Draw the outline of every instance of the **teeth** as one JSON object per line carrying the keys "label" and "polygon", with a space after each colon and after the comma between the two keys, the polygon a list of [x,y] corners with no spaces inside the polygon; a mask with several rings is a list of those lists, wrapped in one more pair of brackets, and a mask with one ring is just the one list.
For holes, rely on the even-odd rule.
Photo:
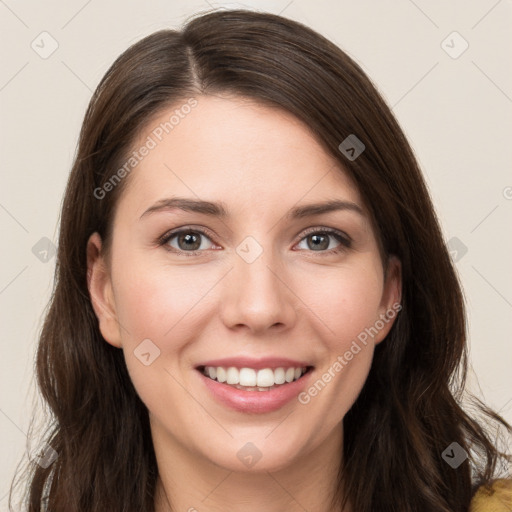
{"label": "teeth", "polygon": [[[270,369],[263,369],[258,371],[257,375],[257,379],[256,383],[258,387],[270,387],[275,384],[275,380],[274,371]],[[241,381],[242,384],[242,378]]]}
{"label": "teeth", "polygon": [[279,384],[284,384],[285,380],[285,372],[284,368],[278,368],[274,370],[274,378],[275,384],[281,385]]}
{"label": "teeth", "polygon": [[240,385],[245,386],[252,386],[250,387],[256,386],[257,382],[257,375],[255,370],[248,368],[242,368],[239,372],[239,381]]}
{"label": "teeth", "polygon": [[218,367],[216,371],[216,380],[221,383],[226,382],[227,378],[227,373],[225,369],[221,367]]}
{"label": "teeth", "polygon": [[227,378],[226,383],[229,384],[234,385],[239,384],[239,370],[233,367],[231,367],[226,370]]}
{"label": "teeth", "polygon": [[292,382],[300,378],[306,372],[307,367],[276,368],[275,370],[268,368],[257,370],[245,367],[240,369],[233,367],[226,368],[222,367],[212,367],[208,366],[204,368],[203,373],[210,378],[219,382],[228,384],[239,389],[265,391],[272,389],[273,387]]}

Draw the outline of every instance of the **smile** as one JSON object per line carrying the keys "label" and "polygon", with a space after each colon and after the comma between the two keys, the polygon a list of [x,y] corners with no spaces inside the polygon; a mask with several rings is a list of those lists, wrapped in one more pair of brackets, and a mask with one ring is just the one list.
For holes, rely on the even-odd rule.
{"label": "smile", "polygon": [[219,366],[203,365],[196,368],[196,372],[205,388],[208,397],[218,404],[231,410],[247,414],[261,414],[276,411],[290,403],[298,403],[296,399],[300,393],[305,390],[313,376],[313,366],[282,366],[274,368],[261,367],[257,369],[245,366],[238,368],[234,366]]}

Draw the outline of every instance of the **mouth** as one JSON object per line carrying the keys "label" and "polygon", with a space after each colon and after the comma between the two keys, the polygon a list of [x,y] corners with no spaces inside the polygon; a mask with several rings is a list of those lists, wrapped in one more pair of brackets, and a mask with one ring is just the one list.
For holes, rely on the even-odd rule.
{"label": "mouth", "polygon": [[[201,365],[195,368],[196,372],[205,391],[207,396],[221,406],[242,414],[262,414],[277,411],[288,404],[298,403],[297,398],[309,384],[314,375],[314,366],[292,366],[264,367],[268,364],[260,361],[260,363],[253,363],[253,367],[245,366],[240,367],[234,366]],[[279,363],[269,363],[273,365]]]}
{"label": "mouth", "polygon": [[268,392],[288,385],[298,381],[313,370],[314,366],[285,366],[274,368],[262,368],[258,369],[246,367],[239,368],[232,366],[205,366],[203,365],[196,368],[202,375],[211,380],[232,388],[248,392]]}

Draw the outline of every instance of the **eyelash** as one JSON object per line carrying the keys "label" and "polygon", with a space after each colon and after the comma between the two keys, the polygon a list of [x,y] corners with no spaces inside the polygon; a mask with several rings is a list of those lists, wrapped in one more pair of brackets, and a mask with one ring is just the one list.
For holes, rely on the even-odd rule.
{"label": "eyelash", "polygon": [[[322,255],[330,255],[339,253],[351,247],[352,241],[350,237],[341,231],[331,228],[308,228],[302,235],[298,243],[299,243],[309,235],[316,234],[325,234],[335,237],[340,243],[339,247],[322,251],[309,251],[312,252],[317,252]],[[194,228],[190,226],[166,233],[157,239],[158,246],[162,246],[168,251],[179,255],[190,256],[196,256],[205,251],[204,250],[184,251],[171,247],[167,245],[170,240],[176,236],[185,233],[199,233],[210,239],[213,237],[209,232],[202,228]]]}

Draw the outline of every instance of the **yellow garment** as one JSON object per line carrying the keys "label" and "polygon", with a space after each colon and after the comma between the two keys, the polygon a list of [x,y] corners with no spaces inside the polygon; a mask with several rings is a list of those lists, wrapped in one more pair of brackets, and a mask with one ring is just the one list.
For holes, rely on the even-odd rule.
{"label": "yellow garment", "polygon": [[479,488],[472,499],[469,512],[512,512],[512,479],[499,479],[494,481],[489,492],[483,485]]}

